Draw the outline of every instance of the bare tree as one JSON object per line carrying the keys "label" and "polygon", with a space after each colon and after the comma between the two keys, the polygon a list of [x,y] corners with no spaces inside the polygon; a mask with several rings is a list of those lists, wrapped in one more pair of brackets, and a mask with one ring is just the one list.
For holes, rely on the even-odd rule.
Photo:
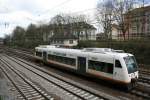
{"label": "bare tree", "polygon": [[106,37],[111,37],[111,28],[113,23],[115,23],[119,26],[119,30],[122,32],[124,39],[125,39],[127,31],[128,31],[129,27],[128,16],[129,18],[128,12],[132,10],[134,6],[135,0],[104,0],[102,3],[102,0],[99,0],[98,4],[97,5],[98,10],[97,11],[98,14],[97,15],[98,22],[100,22],[100,23],[103,27],[104,32]]}
{"label": "bare tree", "polygon": [[100,0],[99,1],[97,5],[97,9],[96,16],[97,20],[102,27],[103,27],[104,35],[105,39],[111,39],[112,38],[111,34],[112,36],[111,31],[112,33],[112,25],[113,11],[113,5],[112,0],[104,0],[103,2]]}
{"label": "bare tree", "polygon": [[122,32],[124,39],[125,41],[127,31],[129,28],[129,24],[128,20],[129,22],[128,18],[130,17],[128,13],[130,11],[133,9],[135,0],[113,0],[113,11],[114,19],[119,26],[121,32]]}
{"label": "bare tree", "polygon": [[[55,30],[54,31],[55,34],[65,34],[63,33],[71,34],[75,31],[78,33],[76,34],[78,39],[79,39],[80,32],[84,30],[84,28],[85,24],[90,22],[88,18],[84,15],[78,15],[64,14],[60,14],[55,16],[51,19],[50,24],[52,24]],[[86,29],[85,30],[86,40],[88,37],[88,33]]]}

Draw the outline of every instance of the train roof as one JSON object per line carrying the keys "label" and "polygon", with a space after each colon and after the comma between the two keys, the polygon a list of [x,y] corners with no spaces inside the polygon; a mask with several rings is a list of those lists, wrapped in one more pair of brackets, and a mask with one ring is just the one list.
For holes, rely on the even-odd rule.
{"label": "train roof", "polygon": [[77,49],[72,49],[64,48],[60,48],[56,46],[46,45],[48,46],[40,46],[35,48],[36,50],[43,51],[51,51],[62,52],[66,53],[79,54],[79,53],[84,55],[85,54],[97,54],[95,55],[103,54],[106,55],[104,54],[111,56],[119,56],[119,57],[134,56],[132,54],[126,53],[122,50],[117,50],[109,48],[91,48]]}

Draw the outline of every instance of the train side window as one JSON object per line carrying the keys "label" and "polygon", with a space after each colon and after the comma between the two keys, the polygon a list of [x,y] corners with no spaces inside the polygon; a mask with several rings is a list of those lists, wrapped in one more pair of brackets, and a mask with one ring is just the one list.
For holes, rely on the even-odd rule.
{"label": "train side window", "polygon": [[56,58],[55,55],[52,55],[53,58],[52,58],[55,62]]}
{"label": "train side window", "polygon": [[76,65],[76,60],[73,58],[71,58],[59,56],[48,54],[48,59],[51,60],[55,61],[66,64],[74,66]]}
{"label": "train side window", "polygon": [[89,60],[88,62],[89,68],[90,69],[103,72],[113,74],[113,64],[109,63],[101,62],[97,61],[93,61]]}
{"label": "train side window", "polygon": [[55,55],[52,55],[54,62],[55,60]]}
{"label": "train side window", "polygon": [[102,64],[101,71],[107,73],[113,74],[113,64],[111,63],[102,62]]}
{"label": "train side window", "polygon": [[71,60],[70,63],[71,65],[75,66],[75,61],[76,63],[75,59],[71,58],[69,59]]}
{"label": "train side window", "polygon": [[36,54],[36,56],[42,57],[42,52],[37,51]]}
{"label": "train side window", "polygon": [[51,60],[52,58],[52,57],[49,53],[48,55],[48,59]]}
{"label": "train side window", "polygon": [[99,69],[103,72],[104,72],[106,63],[102,62],[101,63],[101,69]]}
{"label": "train side window", "polygon": [[107,63],[107,68],[108,66],[107,71],[107,72],[113,74],[113,64],[109,63]]}
{"label": "train side window", "polygon": [[115,60],[115,67],[120,68],[122,68],[121,64],[119,60]]}
{"label": "train side window", "polygon": [[88,63],[89,69],[92,69],[98,71],[102,71],[103,67],[102,64],[103,66],[103,62],[93,61],[89,60]]}
{"label": "train side window", "polygon": [[88,63],[89,69],[97,70],[96,69],[95,61],[93,61],[89,60]]}

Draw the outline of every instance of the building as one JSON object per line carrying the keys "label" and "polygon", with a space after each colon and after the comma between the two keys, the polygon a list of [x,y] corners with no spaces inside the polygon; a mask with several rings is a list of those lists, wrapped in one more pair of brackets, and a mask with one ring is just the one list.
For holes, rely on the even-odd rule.
{"label": "building", "polygon": [[[150,38],[150,6],[145,6],[147,7],[136,8],[125,14],[125,18],[124,16],[126,23],[127,26],[128,24],[128,29],[126,33],[126,38],[131,39],[137,39],[141,38],[139,39],[144,38]],[[120,36],[121,38],[121,35]]]}
{"label": "building", "polygon": [[119,39],[119,35],[121,32],[121,30],[120,30],[118,25],[116,24],[112,24],[112,39],[116,40]]}
{"label": "building", "polygon": [[119,39],[119,35],[121,32],[121,30],[119,30],[119,26],[117,24],[113,24],[111,25],[112,29],[111,27],[111,32],[107,34],[103,33],[100,33],[96,34],[96,40],[100,40],[111,39],[115,40]]}
{"label": "building", "polygon": [[50,32],[44,32],[43,35],[43,41],[45,42],[50,41],[50,39],[54,34],[53,30],[48,31]]}
{"label": "building", "polygon": [[77,27],[76,29],[72,31],[73,35],[77,36],[77,38],[79,34],[79,40],[96,40],[96,28],[94,26],[84,22],[79,22],[77,23],[73,23],[78,26]]}
{"label": "building", "polygon": [[97,33],[96,36],[96,40],[105,40],[105,34],[103,33]]}
{"label": "building", "polygon": [[64,34],[68,34],[68,33],[73,35],[78,38],[80,39],[78,40],[96,40],[96,28],[92,25],[89,24],[85,22],[75,22],[77,23],[63,24],[58,25],[60,24],[56,25],[57,24],[50,24],[48,27],[49,31],[48,31],[44,33],[43,34],[43,40],[46,41],[52,41],[49,39],[52,39],[53,35],[60,34],[60,33]]}
{"label": "building", "polygon": [[74,35],[70,34],[64,35],[66,34],[57,34],[53,35],[50,39],[50,44],[56,44],[66,47],[71,47],[79,45],[78,44],[78,40]]}
{"label": "building", "polygon": [[4,44],[4,39],[2,38],[0,38],[0,45]]}

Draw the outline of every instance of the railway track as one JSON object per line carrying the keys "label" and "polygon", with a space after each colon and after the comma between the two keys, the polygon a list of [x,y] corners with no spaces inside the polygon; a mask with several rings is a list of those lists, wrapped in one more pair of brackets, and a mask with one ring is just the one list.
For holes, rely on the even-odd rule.
{"label": "railway track", "polygon": [[29,50],[22,49],[18,49],[6,47],[2,47],[7,50],[11,50],[19,53],[19,52],[27,54],[31,54],[29,55],[33,54],[33,51]]}
{"label": "railway track", "polygon": [[[103,96],[100,94],[96,94],[86,89],[84,89],[74,84],[72,84],[67,81],[65,81],[51,74],[51,75],[41,70],[33,65],[29,64],[26,62],[19,60],[16,58],[15,59],[11,57],[8,57],[7,55],[7,59],[9,59],[13,61],[19,65],[30,71],[35,74],[46,80],[56,86],[62,89],[70,95],[71,95],[75,98],[83,100],[108,100],[108,97],[103,97],[104,95]],[[111,96],[111,100],[113,99]],[[32,70],[31,68],[32,66]],[[114,99],[116,100],[116,98]],[[42,72],[39,72],[40,71]],[[41,73],[43,74],[40,74]]]}
{"label": "railway track", "polygon": [[137,87],[136,87],[128,93],[138,96],[139,97],[140,97],[145,100],[150,100],[150,88],[148,88],[142,85],[143,84],[138,84]]}
{"label": "railway track", "polygon": [[6,47],[5,49],[4,47],[4,52],[7,52],[5,51],[10,52],[21,54],[23,55],[30,56],[30,58],[33,54],[33,52],[26,51],[15,49]]}
{"label": "railway track", "polygon": [[150,75],[150,70],[145,70],[141,69],[139,70],[141,74],[148,75]]}
{"label": "railway track", "polygon": [[40,88],[31,81],[25,77],[16,70],[9,64],[7,62],[0,58],[1,64],[2,66],[0,67],[3,72],[11,82],[18,92],[19,93],[17,97],[17,99],[28,100],[53,100],[54,98],[50,95],[46,93],[47,92],[40,89]]}
{"label": "railway track", "polygon": [[140,82],[145,83],[150,85],[150,78],[147,78],[142,76],[137,80]]}
{"label": "railway track", "polygon": [[140,75],[139,73],[139,80],[138,81],[142,84],[143,84],[148,87],[150,88],[150,76],[149,78],[150,74],[150,71],[149,70],[145,70],[141,69],[139,71]]}

